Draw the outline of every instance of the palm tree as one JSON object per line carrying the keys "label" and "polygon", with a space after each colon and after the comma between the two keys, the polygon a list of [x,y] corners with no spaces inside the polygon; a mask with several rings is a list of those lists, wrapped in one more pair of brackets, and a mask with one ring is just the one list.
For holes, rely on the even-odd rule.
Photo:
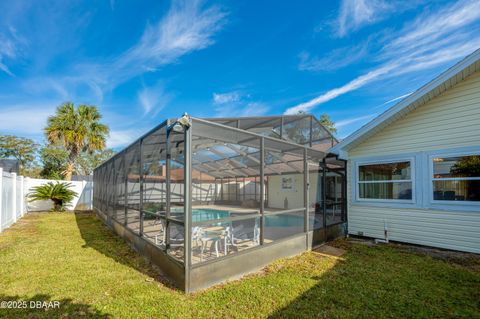
{"label": "palm tree", "polygon": [[47,126],[44,130],[46,136],[49,143],[54,144],[61,143],[68,152],[68,161],[66,169],[63,173],[65,180],[71,180],[77,159],[83,152],[87,152],[91,154],[95,151],[105,149],[106,145],[106,139],[109,133],[109,127],[99,122],[102,117],[96,106],[80,105],[76,108],[72,102],[66,102],[58,107],[55,115],[48,117]]}

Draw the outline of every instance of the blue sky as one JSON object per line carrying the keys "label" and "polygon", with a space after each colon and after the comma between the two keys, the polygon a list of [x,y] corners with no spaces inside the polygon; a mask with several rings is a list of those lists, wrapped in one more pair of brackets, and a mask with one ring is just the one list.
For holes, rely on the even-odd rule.
{"label": "blue sky", "polygon": [[95,1],[12,1],[0,1],[0,133],[30,137],[43,141],[42,131],[47,117],[64,101],[97,105],[104,115],[104,121],[112,128],[108,146],[117,148],[124,146],[166,118],[180,116],[184,111],[198,117],[268,115],[295,113],[301,110],[317,115],[327,112],[338,125],[340,139],[346,136],[449,67],[480,47],[480,1],[383,1],[379,0],[319,1],[138,1],[115,0]]}

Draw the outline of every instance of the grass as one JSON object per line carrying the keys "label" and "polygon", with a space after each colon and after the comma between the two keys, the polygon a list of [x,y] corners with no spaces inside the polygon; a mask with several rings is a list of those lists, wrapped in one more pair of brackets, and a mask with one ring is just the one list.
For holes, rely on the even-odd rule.
{"label": "grass", "polygon": [[76,318],[81,317],[110,318],[351,318],[452,318],[480,318],[480,257],[474,257],[443,260],[396,246],[369,246],[344,240],[337,241],[333,244],[346,249],[347,253],[342,258],[326,257],[316,252],[309,252],[297,257],[281,260],[269,266],[261,273],[195,294],[187,295],[164,284],[158,274],[120,239],[115,236],[92,214],[46,213],[28,215],[0,236],[0,300],[49,301],[60,300],[61,308],[45,310],[25,309],[0,309],[0,318]]}

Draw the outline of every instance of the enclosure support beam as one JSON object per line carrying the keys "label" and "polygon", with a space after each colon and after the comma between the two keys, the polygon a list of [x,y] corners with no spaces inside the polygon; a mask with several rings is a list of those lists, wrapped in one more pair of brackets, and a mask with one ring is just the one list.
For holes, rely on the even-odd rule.
{"label": "enclosure support beam", "polygon": [[296,167],[294,165],[290,164],[290,162],[285,160],[280,156],[279,156],[272,152],[268,154],[280,161],[284,164],[288,166],[294,170],[296,172],[301,173],[301,170],[300,170]]}
{"label": "enclosure support beam", "polygon": [[323,216],[323,228],[326,236],[326,223],[327,225],[326,218],[327,218],[326,213],[327,212],[326,205],[326,183],[327,167],[325,158],[323,158],[322,163],[323,172],[322,173],[322,200],[323,206],[322,204]]}
{"label": "enclosure support beam", "polygon": [[245,197],[246,191],[245,176],[243,179],[243,201],[247,200],[246,199]]}
{"label": "enclosure support beam", "polygon": [[308,169],[307,154],[307,150],[308,149],[304,148],[304,181],[303,179],[304,188],[303,186],[304,192],[304,205],[305,209],[304,222],[304,231],[307,233],[309,229],[309,174]]}
{"label": "enclosure support beam", "polygon": [[[114,175],[113,192],[113,205],[114,211],[113,215],[115,219],[119,218],[117,217],[118,211],[117,213],[118,197],[118,173],[116,165],[116,160],[113,160]],[[85,189],[86,185],[83,180],[82,182],[82,189]]]}
{"label": "enclosure support beam", "polygon": [[264,143],[264,139],[262,136],[260,146],[260,163],[261,161],[260,170],[260,212],[261,216],[260,227],[260,244],[263,245],[264,243],[264,231],[265,227],[264,206],[264,189],[265,185],[264,180],[264,168],[265,164]]}
{"label": "enclosure support beam", "polygon": [[[226,144],[225,146],[230,149],[234,151],[238,154],[242,156],[246,157],[251,160],[259,164],[260,164],[260,161],[254,157],[243,151],[230,144]],[[280,172],[279,171],[269,167],[270,168],[267,168],[275,173],[280,174]],[[247,166],[248,169],[253,170],[252,168]]]}
{"label": "enclosure support beam", "polygon": [[284,127],[284,118],[285,117],[281,116],[280,132],[280,138],[283,139],[284,130],[283,125]]}
{"label": "enclosure support beam", "polygon": [[140,200],[139,204],[140,212],[140,219],[139,236],[142,237],[143,235],[143,223],[144,219],[143,206],[144,195],[143,188],[144,187],[143,182],[144,178],[143,173],[143,137],[140,141],[139,146],[140,151],[139,158],[139,181],[140,185],[139,186],[140,192],[140,196],[139,200]]}
{"label": "enclosure support beam", "polygon": [[342,215],[342,221],[346,222],[347,224],[347,230],[348,228],[348,220],[347,213],[348,208],[347,197],[347,169],[348,169],[347,165],[347,161],[344,162],[344,167],[345,173],[343,177],[342,175],[343,187],[342,200],[343,204]]}
{"label": "enclosure support beam", "polygon": [[124,170],[125,182],[124,203],[124,223],[125,227],[127,225],[128,203],[128,191],[129,193],[128,186],[128,167],[126,159],[126,152],[124,152],[122,156],[123,156],[124,160]]}
{"label": "enclosure support beam", "polygon": [[171,172],[170,167],[171,167],[170,163],[171,159],[170,146],[170,136],[171,132],[169,129],[170,125],[170,121],[167,122],[166,146],[166,179],[165,183],[166,191],[166,225],[165,248],[167,252],[170,247],[170,222],[169,222],[171,206]]}
{"label": "enclosure support beam", "polygon": [[238,179],[239,178],[235,177],[235,200],[237,201],[239,200],[238,187]]}
{"label": "enclosure support beam", "polygon": [[313,116],[310,116],[309,128],[310,132],[309,137],[309,146],[312,147],[312,141],[313,125]]}
{"label": "enclosure support beam", "polygon": [[184,222],[185,220],[184,227],[185,234],[184,247],[184,254],[185,276],[185,291],[190,291],[190,278],[191,256],[191,241],[192,231],[191,227],[192,223],[192,147],[191,149],[192,141],[192,131],[190,127],[185,127],[185,147],[184,154],[185,158],[184,179],[184,215],[185,213]]}

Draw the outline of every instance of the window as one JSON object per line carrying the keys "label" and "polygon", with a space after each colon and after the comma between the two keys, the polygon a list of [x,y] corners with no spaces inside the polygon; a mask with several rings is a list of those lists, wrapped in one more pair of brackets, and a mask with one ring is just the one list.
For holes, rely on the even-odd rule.
{"label": "window", "polygon": [[433,201],[451,201],[474,202],[480,202],[480,155],[467,155],[469,156],[435,157],[432,158],[433,165],[433,174],[432,178],[433,188]]}
{"label": "window", "polygon": [[413,200],[413,185],[412,178],[411,161],[398,161],[400,162],[377,163],[367,164],[358,166],[358,198],[361,199],[388,200]]}

